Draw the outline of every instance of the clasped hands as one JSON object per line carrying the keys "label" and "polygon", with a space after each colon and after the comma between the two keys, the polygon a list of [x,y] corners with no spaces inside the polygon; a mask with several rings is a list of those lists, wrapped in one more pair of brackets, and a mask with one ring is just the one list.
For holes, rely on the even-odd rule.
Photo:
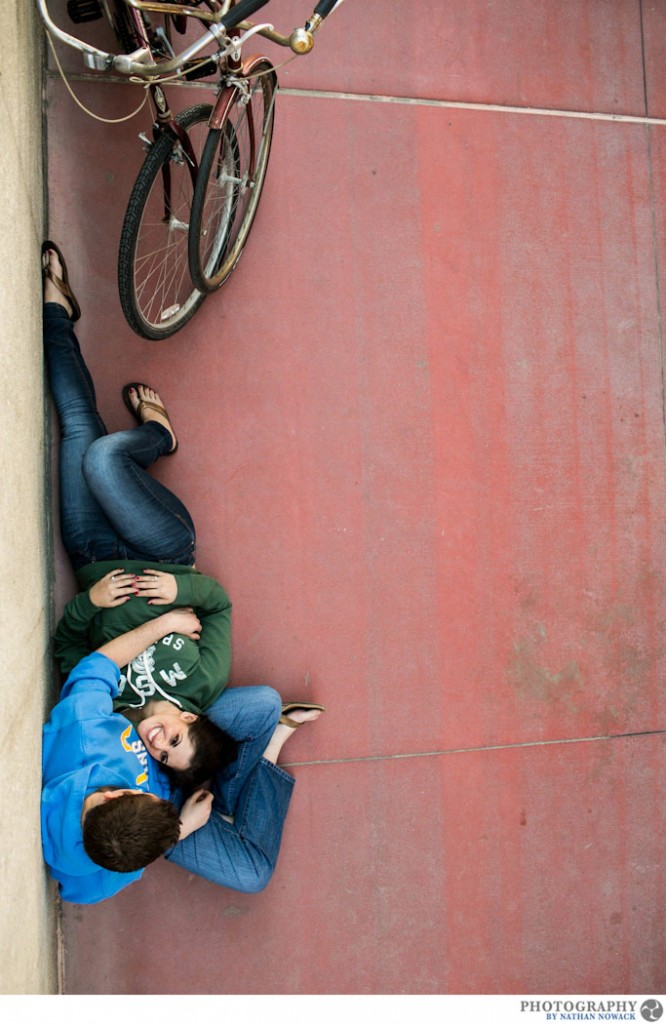
{"label": "clasped hands", "polygon": [[[140,576],[117,569],[108,573],[93,585],[89,591],[90,601],[98,608],[112,608],[122,605],[134,597],[145,597],[149,605],[171,605],[176,600],[178,591],[176,577],[172,574],[155,570],[147,570]],[[200,640],[201,622],[191,607],[173,608],[159,616],[166,633],[175,632],[195,640]]]}
{"label": "clasped hands", "polygon": [[173,574],[154,570],[145,570],[143,575],[128,573],[121,568],[112,570],[95,583],[89,590],[90,601],[97,607],[110,608],[123,604],[134,596],[146,597],[148,605],[164,605],[171,604],[176,600],[178,591],[176,578]]}

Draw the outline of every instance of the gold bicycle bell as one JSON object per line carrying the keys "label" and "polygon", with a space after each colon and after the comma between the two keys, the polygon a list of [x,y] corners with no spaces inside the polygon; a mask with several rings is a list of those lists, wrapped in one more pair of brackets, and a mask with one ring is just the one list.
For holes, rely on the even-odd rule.
{"label": "gold bicycle bell", "polygon": [[301,55],[309,53],[314,45],[314,39],[312,33],[303,28],[296,28],[292,33],[289,40],[290,47],[294,53]]}

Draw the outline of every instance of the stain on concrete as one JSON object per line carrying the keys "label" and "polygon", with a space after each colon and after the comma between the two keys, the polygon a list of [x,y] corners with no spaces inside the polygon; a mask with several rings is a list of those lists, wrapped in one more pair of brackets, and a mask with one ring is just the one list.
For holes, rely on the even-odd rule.
{"label": "stain on concrete", "polygon": [[539,622],[535,624],[533,635],[514,642],[506,672],[506,680],[518,697],[524,701],[563,705],[570,711],[579,711],[577,699],[583,688],[580,670],[577,662],[572,660],[555,669],[545,665],[540,649],[547,638],[547,630],[543,623]]}
{"label": "stain on concrete", "polygon": [[246,915],[249,908],[246,906],[241,906],[233,904],[229,904],[222,912],[222,916],[229,918],[240,918]]}

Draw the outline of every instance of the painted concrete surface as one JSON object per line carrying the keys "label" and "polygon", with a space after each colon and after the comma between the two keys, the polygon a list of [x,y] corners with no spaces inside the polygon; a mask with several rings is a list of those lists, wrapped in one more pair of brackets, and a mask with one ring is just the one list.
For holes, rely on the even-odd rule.
{"label": "painted concrete surface", "polygon": [[3,142],[0,152],[0,181],[4,213],[1,240],[3,328],[0,338],[0,366],[3,394],[0,404],[0,478],[0,518],[2,522],[3,595],[0,604],[0,641],[3,651],[2,696],[3,739],[0,754],[2,837],[0,841],[0,883],[2,894],[2,922],[0,926],[0,994],[46,994],[56,991],[56,909],[54,884],[48,881],[41,856],[39,805],[41,785],[41,726],[54,695],[49,654],[52,586],[45,465],[45,409],[42,365],[40,255],[44,217],[42,159],[42,39],[34,8],[20,0],[6,0],[2,8],[0,100]]}
{"label": "painted concrete surface", "polygon": [[[276,875],[265,893],[253,897],[220,890],[165,863],[150,867],[139,884],[96,908],[64,908],[65,991],[69,993],[383,993],[658,992],[664,990],[663,760],[664,756],[664,432],[659,294],[664,263],[665,128],[659,81],[660,11],[630,2],[548,4],[464,2],[403,4],[404,28],[398,33],[390,0],[363,5],[347,0],[306,61],[285,66],[267,184],[252,237],[233,277],[183,331],[159,345],[138,339],[123,321],[116,294],[115,264],[124,204],[143,157],[136,135],[149,123],[146,113],[115,127],[89,119],[50,74],[47,104],[51,232],[65,247],[84,313],[79,332],[109,429],[130,425],[119,390],[137,378],[160,389],[179,435],[180,453],[155,471],[187,501],[199,529],[199,567],[222,581],[234,601],[234,683],[272,683],[288,698],[307,695],[330,709],[320,722],[295,736],[285,752],[298,781]],[[79,79],[72,83],[80,99],[101,116],[120,117],[138,104],[130,87]],[[71,595],[72,577],[58,554],[58,605]],[[301,4],[279,4],[288,27],[300,20]],[[178,102],[194,102],[204,91],[188,86]]]}

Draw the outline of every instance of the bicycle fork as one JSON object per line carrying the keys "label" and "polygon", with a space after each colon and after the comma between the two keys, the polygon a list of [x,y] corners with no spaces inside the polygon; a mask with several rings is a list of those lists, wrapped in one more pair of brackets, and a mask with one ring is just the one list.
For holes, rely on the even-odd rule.
{"label": "bicycle fork", "polygon": [[[168,105],[163,91],[159,85],[151,85],[150,90],[156,112],[156,119],[153,125],[153,143],[148,142],[151,146],[161,134],[167,133],[176,140],[173,158],[176,162],[186,163],[192,182],[193,192],[196,185],[198,170],[198,163],[188,133],[177,121]],[[164,223],[168,225],[170,231],[178,230],[187,233],[189,225],[175,218],[172,207],[172,189],[170,161],[165,161],[162,170],[164,206]],[[144,141],[148,141],[144,135],[140,135]]]}

